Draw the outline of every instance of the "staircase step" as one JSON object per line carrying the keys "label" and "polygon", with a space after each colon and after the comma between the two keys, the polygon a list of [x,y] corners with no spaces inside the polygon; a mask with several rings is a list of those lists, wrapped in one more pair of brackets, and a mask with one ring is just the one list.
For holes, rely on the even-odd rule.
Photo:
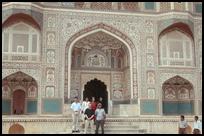
{"label": "staircase step", "polygon": [[[104,128],[105,133],[108,134],[142,134],[147,133],[147,130],[143,129],[129,129],[127,128],[123,130],[121,129],[116,130],[114,129],[106,129]],[[57,132],[60,134],[70,134],[73,132],[71,131],[73,130],[69,129],[63,132]],[[73,134],[78,134],[76,133],[80,134],[83,134],[84,133],[84,129],[83,128],[80,132],[76,132]],[[90,133],[90,129],[89,130],[88,128],[87,133]],[[101,129],[99,129],[99,133],[101,133]]]}

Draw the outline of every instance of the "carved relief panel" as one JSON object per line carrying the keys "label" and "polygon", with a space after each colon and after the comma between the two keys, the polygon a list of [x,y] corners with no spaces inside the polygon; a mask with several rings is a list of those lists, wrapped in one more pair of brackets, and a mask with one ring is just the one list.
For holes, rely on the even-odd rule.
{"label": "carved relief panel", "polygon": [[146,33],[153,33],[153,29],[154,29],[153,25],[153,21],[151,20],[146,20],[145,25]]}
{"label": "carved relief panel", "polygon": [[155,99],[155,89],[153,88],[149,88],[147,89],[148,95],[148,99]]}
{"label": "carved relief panel", "polygon": [[123,74],[121,73],[114,73],[112,76],[112,93],[113,99],[115,99],[119,100],[123,99],[123,93],[124,89],[123,84]]}
{"label": "carved relief panel", "polygon": [[147,54],[147,61],[146,59],[147,63],[147,67],[154,67],[154,58],[153,54]]}
{"label": "carved relief panel", "polygon": [[46,93],[45,93],[47,98],[51,98],[55,96],[55,87],[53,86],[47,86],[46,89]]}
{"label": "carved relief panel", "polygon": [[46,55],[47,53],[47,63],[52,64],[56,63],[55,62],[55,50],[48,49]]}
{"label": "carved relief panel", "polygon": [[56,15],[53,15],[49,14],[47,18],[47,24],[48,28],[54,28],[56,25]]}
{"label": "carved relief panel", "polygon": [[46,71],[46,81],[50,83],[54,83],[55,76],[53,75],[55,75],[54,68],[47,68]]}
{"label": "carved relief panel", "polygon": [[166,89],[164,93],[164,99],[170,100],[175,99],[177,99],[175,90],[173,89],[175,88],[170,87],[166,88]]}
{"label": "carved relief panel", "polygon": [[105,57],[99,54],[92,54],[88,56],[87,61],[87,66],[92,67],[105,67],[105,63],[106,65],[105,61]]}
{"label": "carved relief panel", "polygon": [[153,45],[154,47],[153,42],[153,38],[152,37],[148,37],[146,40],[147,50],[148,52],[153,50],[154,49]]}
{"label": "carved relief panel", "polygon": [[152,71],[148,71],[147,74],[147,83],[151,85],[154,85],[155,83],[155,73]]}
{"label": "carved relief panel", "polygon": [[9,86],[7,85],[3,86],[2,87],[2,98],[10,98],[11,90]]}
{"label": "carved relief panel", "polygon": [[80,90],[81,92],[80,87],[80,71],[78,72],[72,72],[71,75],[71,88],[70,92],[71,90],[70,95],[71,98],[78,96],[80,99],[81,95],[80,97]]}
{"label": "carved relief panel", "polygon": [[28,97],[31,98],[36,98],[37,96],[37,90],[36,86],[30,86],[28,90]]}
{"label": "carved relief panel", "polygon": [[55,32],[48,32],[47,35],[47,45],[55,45],[56,43],[56,37]]}

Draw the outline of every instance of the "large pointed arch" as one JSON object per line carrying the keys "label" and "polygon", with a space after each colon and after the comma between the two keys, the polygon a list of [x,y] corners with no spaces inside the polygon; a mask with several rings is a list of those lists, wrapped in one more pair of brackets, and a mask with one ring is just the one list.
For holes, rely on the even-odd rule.
{"label": "large pointed arch", "polygon": [[[71,65],[68,63],[71,63],[71,55],[72,49],[74,45],[76,42],[84,37],[97,32],[101,31],[111,36],[112,36],[122,42],[127,47],[129,55],[130,61],[130,85],[131,85],[130,89],[131,95],[131,100],[133,97],[133,54],[132,50],[134,50],[136,51],[135,47],[133,43],[129,38],[129,37],[124,34],[120,31],[114,28],[113,27],[103,23],[99,23],[99,24],[94,25],[84,29],[73,35],[69,40],[66,45],[65,50],[65,86],[64,86],[66,91],[68,91],[64,93],[70,98],[70,88],[71,69]],[[136,79],[135,77],[134,79]],[[134,82],[136,82],[135,80]]]}

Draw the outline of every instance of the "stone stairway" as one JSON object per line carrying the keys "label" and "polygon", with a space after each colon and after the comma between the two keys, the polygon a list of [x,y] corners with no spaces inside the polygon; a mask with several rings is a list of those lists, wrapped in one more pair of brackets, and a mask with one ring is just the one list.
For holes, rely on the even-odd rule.
{"label": "stone stairway", "polygon": [[[108,118],[106,121],[105,125],[104,126],[104,133],[107,134],[143,134],[147,133],[147,130],[143,128],[140,128],[139,125],[136,125],[132,122],[124,120],[126,119],[115,120],[112,118]],[[71,126],[71,125],[65,130],[67,131],[62,132],[57,133],[59,134],[70,134],[72,133]],[[76,132],[73,134],[83,134],[84,132],[84,130],[81,126],[80,128],[80,132]],[[101,128],[99,128],[99,135],[101,132]],[[88,132],[90,135],[90,129],[89,127]],[[94,127],[95,129],[95,124]]]}

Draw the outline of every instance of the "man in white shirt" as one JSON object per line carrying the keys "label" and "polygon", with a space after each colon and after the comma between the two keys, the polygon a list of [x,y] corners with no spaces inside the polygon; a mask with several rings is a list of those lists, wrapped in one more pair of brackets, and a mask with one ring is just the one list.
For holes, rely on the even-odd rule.
{"label": "man in white shirt", "polygon": [[72,115],[73,121],[72,132],[79,132],[78,123],[80,113],[81,109],[81,104],[80,104],[77,96],[76,98],[75,96],[74,101],[71,105],[71,109],[73,110]]}
{"label": "man in white shirt", "polygon": [[102,134],[104,134],[104,125],[106,117],[106,114],[104,109],[100,107],[102,107],[102,104],[100,103],[98,103],[97,108],[95,112],[96,118],[96,134],[98,134],[99,125],[100,127],[101,125]]}
{"label": "man in white shirt", "polygon": [[188,125],[184,117],[184,115],[182,115],[180,116],[179,127],[179,134],[186,134],[186,129]]}
{"label": "man in white shirt", "polygon": [[193,126],[193,134],[201,134],[202,130],[202,124],[200,120],[198,120],[198,116],[195,116],[194,118],[195,120]]}

